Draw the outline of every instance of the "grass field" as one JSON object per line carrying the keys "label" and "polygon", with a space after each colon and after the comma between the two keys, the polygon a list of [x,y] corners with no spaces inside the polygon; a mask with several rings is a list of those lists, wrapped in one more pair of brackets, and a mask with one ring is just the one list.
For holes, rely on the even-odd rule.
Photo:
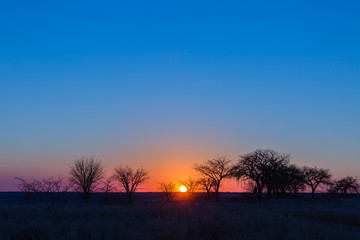
{"label": "grass field", "polygon": [[29,239],[38,240],[47,239],[51,240],[64,239],[75,240],[98,239],[151,239],[155,240],[170,239],[293,239],[360,239],[360,198],[353,199],[321,200],[314,201],[289,199],[277,200],[266,200],[262,202],[234,200],[224,200],[218,203],[210,201],[177,201],[170,203],[159,201],[138,201],[132,205],[89,203],[91,204],[70,203],[46,210],[41,204],[0,204],[0,239]]}

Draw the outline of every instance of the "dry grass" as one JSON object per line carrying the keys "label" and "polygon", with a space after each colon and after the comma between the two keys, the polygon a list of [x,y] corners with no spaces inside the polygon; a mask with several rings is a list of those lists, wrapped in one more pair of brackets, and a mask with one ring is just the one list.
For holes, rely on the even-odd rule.
{"label": "dry grass", "polygon": [[35,240],[49,239],[53,240],[62,239],[76,240],[97,239],[152,239],[156,240],[167,239],[179,240],[186,239],[297,239],[360,239],[360,199],[347,199],[338,201],[318,202],[288,200],[266,201],[262,203],[236,202],[229,202],[181,201],[170,203],[158,202],[139,202],[132,206],[124,205],[112,205],[92,204],[86,205],[78,203],[74,205],[68,204],[60,208],[47,210],[38,205],[0,205],[0,239],[31,239]]}

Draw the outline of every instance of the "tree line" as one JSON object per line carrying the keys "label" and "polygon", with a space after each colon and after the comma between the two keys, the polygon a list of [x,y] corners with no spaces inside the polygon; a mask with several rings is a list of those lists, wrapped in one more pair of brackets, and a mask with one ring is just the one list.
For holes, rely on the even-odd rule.
{"label": "tree line", "polygon": [[[339,193],[345,195],[352,193],[359,193],[360,187],[358,180],[350,176],[333,180],[330,171],[322,168],[305,166],[300,167],[293,163],[289,154],[283,154],[270,149],[258,149],[252,152],[239,156],[237,161],[231,161],[225,156],[221,156],[211,159],[199,164],[194,164],[194,169],[202,176],[198,179],[189,178],[179,182],[186,187],[189,193],[200,191],[206,192],[208,198],[214,197],[218,202],[221,185],[225,179],[235,179],[244,183],[248,191],[254,193],[260,202],[265,194],[268,198],[284,196],[289,193],[295,196],[301,191],[309,188],[313,199],[318,188],[322,186],[327,187],[329,193]],[[67,178],[47,179],[27,181],[21,178],[15,178],[19,181],[18,189],[26,194],[35,193],[49,207],[61,200],[62,193],[73,191],[80,193],[84,201],[88,202],[91,192],[102,192],[106,194],[110,192],[116,191],[115,182],[125,193],[129,203],[133,200],[133,196],[139,186],[149,179],[149,172],[140,167],[136,169],[126,166],[115,167],[110,177],[105,177],[103,162],[93,157],[88,158],[84,157],[75,160],[72,164]],[[172,201],[175,190],[176,182],[162,181],[158,183],[158,190],[164,193],[165,200]]]}

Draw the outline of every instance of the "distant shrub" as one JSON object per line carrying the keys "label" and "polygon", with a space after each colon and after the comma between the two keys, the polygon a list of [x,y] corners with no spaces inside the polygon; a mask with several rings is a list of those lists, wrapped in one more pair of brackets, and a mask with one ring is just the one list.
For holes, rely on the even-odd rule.
{"label": "distant shrub", "polygon": [[34,194],[39,201],[47,208],[54,208],[58,204],[64,202],[66,195],[65,193],[70,189],[72,185],[68,183],[66,183],[62,177],[58,177],[57,179],[53,178],[38,180],[27,181],[21,178],[14,178],[20,182],[17,185],[19,190],[23,192],[27,201],[29,201],[30,194]]}

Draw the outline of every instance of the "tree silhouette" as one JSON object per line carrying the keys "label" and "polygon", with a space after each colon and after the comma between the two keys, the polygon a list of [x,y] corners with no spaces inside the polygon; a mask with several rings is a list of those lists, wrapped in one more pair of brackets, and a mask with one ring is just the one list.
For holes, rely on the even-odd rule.
{"label": "tree silhouette", "polygon": [[315,167],[309,167],[305,166],[304,168],[303,166],[304,179],[304,183],[311,188],[312,198],[313,199],[315,199],[315,192],[319,185],[324,184],[331,184],[331,175],[329,170]]}
{"label": "tree silhouette", "polygon": [[133,194],[134,194],[138,186],[142,183],[149,179],[148,174],[149,173],[142,168],[143,167],[139,168],[135,171],[131,168],[127,166],[123,167],[119,166],[119,167],[114,169],[114,173],[113,178],[120,183],[124,190],[125,190],[128,200],[129,204],[131,202]]}
{"label": "tree silhouette", "polygon": [[193,168],[206,178],[211,179],[214,185],[215,196],[217,201],[219,201],[219,191],[221,184],[222,180],[225,179],[233,177],[234,172],[234,168],[230,160],[228,160],[225,156],[221,156],[216,158],[208,160],[204,163],[202,164],[195,164]]}
{"label": "tree silhouette", "polygon": [[257,149],[257,150],[241,156],[235,168],[236,168],[234,175],[238,180],[242,179],[246,181],[252,181],[254,184],[254,190],[256,190],[258,200],[261,201],[262,197],[262,193],[265,188],[267,189],[269,196],[278,189],[283,188],[282,186],[284,178],[284,172],[286,167],[289,163],[290,156],[286,154],[280,154],[274,150],[264,149]]}
{"label": "tree silhouette", "polygon": [[[304,180],[304,176],[302,171],[300,168],[293,164],[289,165],[288,164],[287,162],[283,162],[277,167],[273,168],[272,167],[268,173],[271,177],[272,183],[272,187],[274,192],[277,196],[284,195],[289,192],[293,192],[295,197],[299,191],[305,188]],[[267,185],[270,183],[266,183]]]}
{"label": "tree silhouette", "polygon": [[100,160],[98,160],[93,157],[88,158],[82,157],[83,158],[76,159],[73,164],[70,168],[70,172],[69,181],[74,185],[77,192],[81,193],[85,202],[88,202],[89,197],[91,192],[93,192],[100,182],[103,177],[103,170],[104,168]]}
{"label": "tree silhouette", "polygon": [[164,195],[167,202],[171,202],[173,199],[173,195],[175,191],[175,188],[176,184],[172,182],[168,182],[162,181],[158,183],[158,188]]}
{"label": "tree silhouette", "polygon": [[349,193],[357,193],[359,192],[360,186],[357,179],[350,176],[347,176],[347,177],[337,180],[335,180],[331,189],[331,192],[338,193],[343,193],[341,194],[346,195]]}
{"label": "tree silhouette", "polygon": [[199,178],[198,183],[199,187],[207,193],[207,199],[209,200],[211,196],[211,192],[214,186],[214,182],[211,178],[205,177],[200,179]]}

